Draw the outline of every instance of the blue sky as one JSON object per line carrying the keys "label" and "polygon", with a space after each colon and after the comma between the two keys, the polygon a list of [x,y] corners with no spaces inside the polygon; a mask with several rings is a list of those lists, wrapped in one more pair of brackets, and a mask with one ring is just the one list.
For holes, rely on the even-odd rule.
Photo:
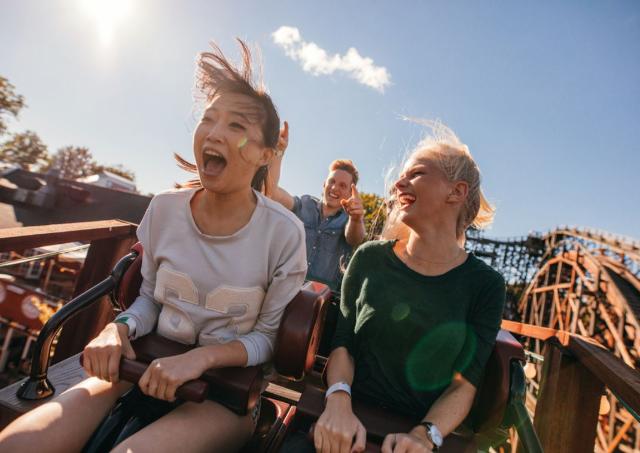
{"label": "blue sky", "polygon": [[[349,157],[359,166],[363,191],[383,193],[383,172],[418,141],[422,129],[399,119],[403,115],[443,120],[467,143],[482,169],[485,193],[497,206],[496,220],[488,235],[504,237],[548,230],[559,224],[586,226],[640,238],[640,5],[635,1],[481,1],[335,1],[315,2],[110,0],[108,9],[95,13],[99,0],[0,0],[0,72],[25,96],[28,106],[10,126],[12,131],[34,129],[53,151],[66,144],[88,146],[99,162],[124,165],[136,172],[138,185],[145,192],[158,192],[185,178],[172,162],[173,151],[191,155],[191,134],[197,117],[191,98],[195,55],[215,39],[229,55],[238,56],[233,37],[238,36],[260,45],[264,66],[264,78],[283,119],[290,121],[291,135],[281,184],[294,194],[319,194],[327,166],[334,158]],[[339,54],[338,63],[293,59],[272,37],[281,26],[296,27],[301,39],[292,46],[313,43],[330,57]],[[339,68],[354,68],[344,58],[350,47],[391,79],[382,92],[357,80]],[[326,73],[317,75],[303,69],[303,62]],[[126,13],[116,14],[120,4]]]}

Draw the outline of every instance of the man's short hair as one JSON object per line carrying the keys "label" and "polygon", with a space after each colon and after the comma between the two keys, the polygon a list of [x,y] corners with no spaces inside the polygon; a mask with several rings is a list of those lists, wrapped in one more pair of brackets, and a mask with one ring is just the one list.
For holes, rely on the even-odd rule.
{"label": "man's short hair", "polygon": [[351,160],[347,159],[337,159],[332,162],[329,167],[329,171],[342,170],[348,172],[352,177],[353,182],[356,186],[359,178],[359,174],[355,166]]}

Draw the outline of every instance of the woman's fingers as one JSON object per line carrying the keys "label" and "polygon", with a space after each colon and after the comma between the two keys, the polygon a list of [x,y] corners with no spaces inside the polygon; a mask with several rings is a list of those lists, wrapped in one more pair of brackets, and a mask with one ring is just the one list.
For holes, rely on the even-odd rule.
{"label": "woman's fingers", "polygon": [[86,373],[90,376],[94,376],[93,370],[92,367],[92,361],[91,352],[86,349],[85,349],[83,353],[83,356],[82,365]]}
{"label": "woman's fingers", "polygon": [[134,350],[128,337],[125,336],[122,340],[122,352],[121,352],[124,357],[131,360],[135,360],[136,359],[136,355]]}
{"label": "woman's fingers", "polygon": [[280,131],[278,141],[276,147],[276,149],[282,153],[285,151],[288,146],[288,141],[289,129],[288,122],[284,120],[284,126]]}
{"label": "woman's fingers", "polygon": [[354,434],[349,430],[343,428],[339,435],[339,453],[350,453],[353,444]]}
{"label": "woman's fingers", "polygon": [[119,380],[119,376],[120,354],[111,354],[108,359],[107,370],[108,380],[113,383],[117,383]]}
{"label": "woman's fingers", "polygon": [[321,430],[317,425],[313,425],[311,429],[312,429],[314,446],[316,450],[316,452],[322,452],[322,439]]}
{"label": "woman's fingers", "polygon": [[359,423],[355,436],[355,440],[352,447],[351,452],[354,453],[360,453],[365,451],[366,445],[366,431],[361,423]]}
{"label": "woman's fingers", "polygon": [[164,399],[167,401],[173,402],[176,398],[175,394],[177,390],[177,385],[173,383],[169,383],[166,387],[166,389],[164,395]]}
{"label": "woman's fingers", "polygon": [[167,383],[165,380],[159,379],[158,382],[154,397],[158,399],[165,400],[166,400],[166,396],[165,396],[167,388]]}
{"label": "woman's fingers", "polygon": [[381,449],[381,453],[393,453],[393,449],[395,445],[395,434],[388,434],[385,438],[382,445]]}
{"label": "woman's fingers", "polygon": [[108,381],[109,379],[108,362],[109,364],[110,351],[105,348],[101,348],[101,349],[98,355],[98,362],[99,372],[98,377],[104,381]]}
{"label": "woman's fingers", "polygon": [[143,393],[148,394],[147,389],[151,375],[150,377],[150,370],[148,366],[147,368],[138,382],[138,385],[140,389],[141,389]]}

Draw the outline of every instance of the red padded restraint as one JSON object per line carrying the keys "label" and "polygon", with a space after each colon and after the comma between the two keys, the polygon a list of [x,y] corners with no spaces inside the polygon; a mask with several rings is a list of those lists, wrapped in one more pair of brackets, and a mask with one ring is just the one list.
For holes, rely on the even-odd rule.
{"label": "red padded restraint", "polygon": [[327,308],[331,293],[329,287],[323,284],[311,281],[304,284],[302,289],[286,307],[277,336],[274,357],[274,366],[279,374],[292,380],[300,380],[313,366],[321,335]]}
{"label": "red padded restraint", "polygon": [[502,421],[509,397],[510,389],[510,369],[512,360],[525,361],[524,347],[508,331],[500,330],[497,336],[496,343],[486,365],[484,378],[476,396],[472,413],[476,431],[488,431],[497,427]]}
{"label": "red padded restraint", "polygon": [[140,288],[142,281],[141,268],[143,253],[143,248],[142,244],[138,242],[132,246],[131,251],[139,254],[124,274],[118,285],[117,295],[116,299],[123,311],[132,305],[139,294]]}

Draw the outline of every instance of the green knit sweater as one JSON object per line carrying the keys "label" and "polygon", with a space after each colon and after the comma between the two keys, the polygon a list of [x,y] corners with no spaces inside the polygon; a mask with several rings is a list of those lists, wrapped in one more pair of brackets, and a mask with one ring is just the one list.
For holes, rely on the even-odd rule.
{"label": "green knit sweater", "polygon": [[408,268],[393,252],[393,241],[372,241],[361,246],[351,259],[342,284],[341,307],[333,347],[345,347],[354,358],[355,368],[353,394],[406,414],[422,417],[451,382],[454,372],[458,371],[477,388],[481,382],[484,368],[493,347],[500,325],[505,297],[505,282],[500,274],[471,253],[464,263],[440,276],[424,276]]}

